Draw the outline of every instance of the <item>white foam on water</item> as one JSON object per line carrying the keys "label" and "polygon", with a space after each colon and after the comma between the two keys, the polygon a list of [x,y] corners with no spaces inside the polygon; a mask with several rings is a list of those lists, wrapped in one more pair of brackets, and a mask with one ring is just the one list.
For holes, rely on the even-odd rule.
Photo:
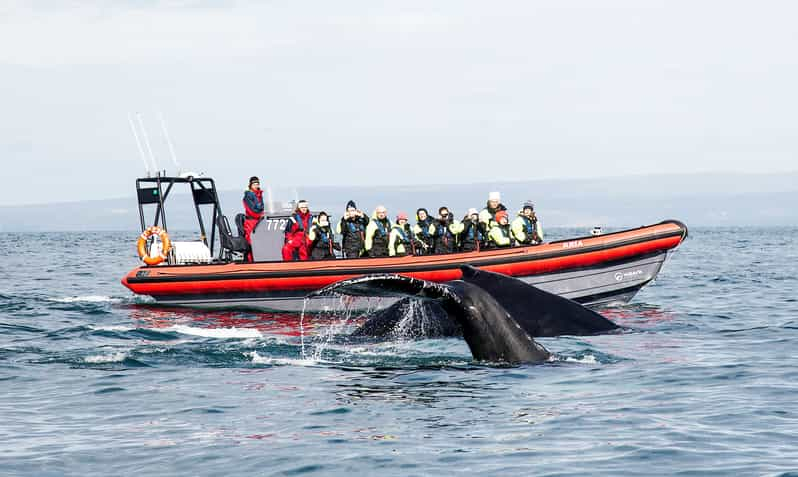
{"label": "white foam on water", "polygon": [[127,331],[131,331],[135,329],[134,327],[120,325],[116,325],[100,326],[90,324],[88,327],[93,330],[104,331],[120,331],[122,332]]}
{"label": "white foam on water", "polygon": [[566,362],[572,362],[586,364],[598,364],[598,360],[592,355],[585,355],[584,357],[578,358],[568,357],[563,360]]}
{"label": "white foam on water", "polygon": [[94,355],[88,356],[84,358],[84,362],[92,364],[109,363],[120,362],[124,361],[127,357],[127,353],[123,352],[117,352],[113,353],[104,355]]}
{"label": "white foam on water", "polygon": [[245,355],[250,357],[253,364],[289,365],[302,366],[313,366],[319,364],[319,360],[304,358],[297,359],[295,358],[275,358],[266,356],[262,356],[256,351],[244,353]]}
{"label": "white foam on water", "polygon": [[248,328],[197,328],[184,325],[175,325],[170,327],[154,329],[156,331],[172,331],[182,334],[210,338],[228,338],[233,339],[262,338],[263,336],[260,330]]}
{"label": "white foam on water", "polygon": [[93,295],[88,295],[86,296],[76,296],[57,298],[51,300],[53,301],[63,303],[74,303],[78,302],[95,303],[118,303],[122,301],[120,298],[115,298],[107,296]]}

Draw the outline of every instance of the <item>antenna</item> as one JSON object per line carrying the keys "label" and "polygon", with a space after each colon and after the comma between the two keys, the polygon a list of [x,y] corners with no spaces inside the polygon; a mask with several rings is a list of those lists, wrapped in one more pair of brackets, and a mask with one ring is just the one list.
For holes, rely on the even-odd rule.
{"label": "antenna", "polygon": [[159,167],[151,149],[147,134],[142,121],[141,114],[137,112],[136,114],[137,118],[144,142],[155,171],[159,171]]}
{"label": "antenna", "polygon": [[128,113],[128,117],[130,126],[141,158],[143,162],[147,173],[147,177],[151,177],[150,168],[139,138],[135,125],[132,118],[132,114]]}
{"label": "antenna", "polygon": [[272,195],[272,190],[270,185],[268,186],[267,187],[267,197],[268,203],[269,213],[272,214],[275,212],[274,207]]}
{"label": "antenna", "polygon": [[178,177],[182,172],[182,169],[179,164],[176,157],[173,146],[169,136],[163,115],[160,111],[158,113],[163,133],[167,143],[173,163],[177,169],[177,173]]}

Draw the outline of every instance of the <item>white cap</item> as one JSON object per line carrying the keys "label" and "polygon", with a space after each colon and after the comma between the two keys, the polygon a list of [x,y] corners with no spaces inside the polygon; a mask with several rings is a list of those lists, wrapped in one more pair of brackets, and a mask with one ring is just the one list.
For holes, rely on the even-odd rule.
{"label": "white cap", "polygon": [[499,201],[501,200],[501,196],[499,192],[490,192],[488,198],[488,200],[494,201]]}
{"label": "white cap", "polygon": [[478,214],[478,212],[476,208],[472,208],[468,209],[468,216]]}

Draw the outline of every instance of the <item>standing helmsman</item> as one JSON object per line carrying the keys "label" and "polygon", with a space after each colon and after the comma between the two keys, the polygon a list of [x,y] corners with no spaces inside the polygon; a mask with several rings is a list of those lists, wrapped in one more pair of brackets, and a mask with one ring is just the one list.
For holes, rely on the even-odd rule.
{"label": "standing helmsman", "polygon": [[[264,216],[264,204],[258,176],[252,176],[249,180],[249,185],[244,194],[243,203],[245,211],[244,230],[246,241],[251,245],[251,234],[258,223]],[[251,252],[248,255],[248,260],[252,261]]]}
{"label": "standing helmsman", "polygon": [[514,237],[518,244],[525,245],[536,245],[542,243],[543,239],[543,234],[542,227],[534,211],[534,204],[530,201],[526,201],[523,206],[522,210],[514,220],[511,226],[511,230]]}

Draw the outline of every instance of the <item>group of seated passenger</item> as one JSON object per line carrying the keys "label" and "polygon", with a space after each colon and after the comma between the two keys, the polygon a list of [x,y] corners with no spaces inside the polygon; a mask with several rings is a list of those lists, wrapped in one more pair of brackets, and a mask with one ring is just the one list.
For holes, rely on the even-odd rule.
{"label": "group of seated passenger", "polygon": [[[284,260],[316,260],[335,259],[337,250],[346,258],[444,254],[458,252],[471,252],[489,249],[542,244],[543,232],[532,202],[526,201],[512,222],[498,192],[491,192],[484,209],[480,212],[473,208],[459,221],[446,206],[438,208],[438,216],[433,218],[424,207],[416,211],[416,223],[411,227],[407,213],[399,212],[391,223],[386,207],[378,205],[370,218],[358,209],[354,201],[350,200],[342,217],[333,230],[330,215],[323,211],[314,216],[310,213],[307,201],[301,200],[287,221],[282,256]],[[252,177],[244,199],[247,222],[245,226],[247,241],[250,241],[251,230],[263,214],[263,201],[258,178]],[[341,237],[340,245],[336,240],[336,235]]]}

